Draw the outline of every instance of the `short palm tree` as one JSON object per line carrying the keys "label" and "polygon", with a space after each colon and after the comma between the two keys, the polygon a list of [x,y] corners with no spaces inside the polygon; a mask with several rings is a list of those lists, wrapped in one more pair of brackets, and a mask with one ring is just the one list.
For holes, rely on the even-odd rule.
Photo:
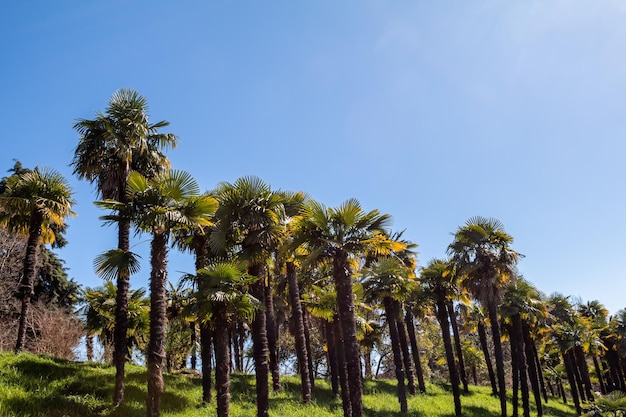
{"label": "short palm tree", "polygon": [[26,327],[26,318],[29,311],[31,298],[34,293],[34,283],[37,272],[37,264],[39,249],[41,244],[54,242],[58,230],[63,228],[68,217],[74,215],[72,208],[74,201],[72,197],[72,191],[64,177],[56,171],[48,168],[35,168],[34,171],[11,176],[7,179],[5,191],[0,198],[0,224],[11,231],[28,236],[24,264],[24,268],[19,288],[21,300],[21,310],[15,351],[19,352],[24,346]]}
{"label": "short palm tree", "polygon": [[353,268],[350,260],[350,256],[370,254],[386,254],[404,249],[406,245],[390,240],[387,228],[391,222],[391,217],[376,210],[365,213],[357,199],[349,199],[337,208],[328,208],[315,201],[308,201],[296,222],[292,247],[307,245],[310,249],[309,262],[322,258],[330,258],[333,262],[333,278],[337,293],[337,303],[344,343],[346,362],[347,366],[351,413],[352,417],[359,417],[363,415],[360,349],[357,337],[353,287]]}
{"label": "short palm tree", "polygon": [[513,237],[506,233],[501,222],[496,219],[477,216],[469,219],[464,226],[459,227],[454,236],[454,240],[447,249],[457,273],[462,277],[462,285],[480,302],[486,307],[489,316],[494,344],[497,376],[502,417],[506,417],[506,393],[504,363],[504,359],[500,337],[500,330],[498,314],[498,306],[502,297],[502,289],[505,283],[511,278],[515,267],[521,255],[511,248]]}
{"label": "short palm tree", "polygon": [[206,195],[201,195],[198,184],[188,173],[181,171],[169,171],[150,179],[133,170],[129,177],[127,192],[127,204],[111,200],[98,202],[99,206],[120,212],[130,207],[131,217],[139,230],[150,231],[152,235],[151,251],[150,296],[150,337],[146,357],[148,372],[148,388],[147,413],[148,417],[157,417],[160,413],[160,400],[164,385],[162,375],[166,326],[166,315],[167,299],[166,294],[167,272],[167,246],[171,234],[179,229],[210,226],[218,204],[216,200]]}
{"label": "short palm tree", "polygon": [[197,308],[200,319],[207,322],[214,330],[216,361],[216,368],[215,377],[216,381],[217,415],[221,417],[229,416],[230,396],[230,363],[229,328],[235,318],[252,319],[255,313],[261,306],[260,301],[248,294],[248,287],[258,279],[245,273],[246,265],[238,262],[231,261],[212,263],[199,270],[194,278],[195,281],[204,283],[196,293]]}
{"label": "short palm tree", "polygon": [[[103,199],[109,199],[127,203],[127,180],[132,170],[138,171],[149,178],[170,168],[169,160],[163,153],[164,149],[176,147],[177,138],[174,134],[160,133],[158,130],[169,125],[167,121],[149,123],[147,99],[135,91],[128,89],[120,89],[113,94],[104,113],[97,113],[95,120],[80,119],[74,124],[74,128],[80,135],[72,163],[75,175],[96,185],[98,196]],[[113,404],[120,404],[124,398],[124,370],[127,347],[125,346],[127,326],[128,293],[130,285],[130,270],[121,267],[117,273],[117,293],[114,338],[114,360],[116,368],[116,377],[113,398]],[[115,220],[118,225],[118,250],[124,253],[130,253],[130,219],[126,216],[121,216]]]}
{"label": "short palm tree", "polygon": [[[117,288],[112,281],[106,281],[102,287],[94,288],[86,288],[83,295],[83,299],[86,304],[81,310],[84,316],[88,336],[97,335],[106,352],[112,345],[115,320],[115,305]],[[149,300],[145,295],[146,291],[143,289],[129,290],[128,314],[129,320],[127,343],[128,349],[127,358],[130,358],[131,348],[144,349],[149,330]]]}

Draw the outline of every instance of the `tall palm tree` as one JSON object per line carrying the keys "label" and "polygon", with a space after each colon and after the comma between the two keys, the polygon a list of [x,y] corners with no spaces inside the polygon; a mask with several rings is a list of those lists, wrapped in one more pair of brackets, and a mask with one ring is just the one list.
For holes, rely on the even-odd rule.
{"label": "tall palm tree", "polygon": [[510,247],[513,241],[513,237],[506,233],[501,222],[496,219],[477,216],[469,219],[464,226],[459,227],[454,236],[454,241],[448,246],[448,252],[451,256],[451,260],[457,271],[463,277],[462,283],[476,299],[486,306],[489,316],[493,338],[502,417],[506,417],[506,394],[504,360],[500,336],[500,329],[498,315],[498,306],[502,297],[503,284],[509,280],[521,255]]}
{"label": "tall palm tree", "polygon": [[[167,247],[171,233],[181,228],[188,228],[210,226],[218,204],[214,198],[200,194],[198,184],[188,173],[181,171],[169,171],[150,179],[133,170],[128,179],[127,198],[131,208],[131,216],[139,230],[150,231],[152,235],[151,251],[150,296],[150,337],[146,357],[148,384],[147,417],[158,417],[160,413],[160,401],[163,385],[162,371],[166,328],[166,315],[167,299],[166,294],[167,272]],[[102,207],[121,211],[126,204],[116,201],[108,200],[97,203]]]}
{"label": "tall palm tree", "polygon": [[216,366],[217,417],[225,417],[229,416],[230,396],[230,363],[229,328],[235,317],[251,319],[261,305],[260,301],[251,296],[247,291],[248,286],[255,282],[258,278],[245,274],[245,264],[230,261],[213,263],[197,271],[194,280],[204,282],[204,284],[196,294],[199,314],[203,321],[209,321],[214,330]]}
{"label": "tall palm tree", "polygon": [[[363,286],[370,301],[381,300],[384,308],[389,330],[393,352],[395,372],[398,384],[398,399],[400,403],[401,412],[405,414],[408,410],[404,377],[411,372],[410,362],[403,361],[403,354],[401,350],[401,337],[398,326],[401,310],[401,302],[408,297],[416,283],[414,275],[398,258],[388,257],[379,257],[370,267],[363,269]],[[405,331],[403,326],[401,331]]]}
{"label": "tall palm tree", "polygon": [[452,291],[453,283],[449,281],[454,278],[454,274],[450,274],[450,266],[449,262],[439,259],[433,259],[428,264],[421,272],[420,277],[421,290],[424,296],[433,300],[436,307],[437,318],[439,322],[441,330],[452,389],[455,407],[455,416],[462,416],[459,383],[459,376],[456,367],[450,330],[449,316],[447,310],[447,302]]}
{"label": "tall palm tree", "polygon": [[[149,178],[170,168],[169,161],[162,151],[176,146],[177,138],[174,134],[159,133],[159,129],[170,125],[167,121],[149,123],[147,99],[131,89],[120,89],[113,94],[104,113],[97,113],[95,119],[80,119],[74,124],[74,128],[80,135],[72,163],[75,175],[96,185],[97,195],[102,199],[109,199],[127,203],[127,181],[132,169]],[[130,283],[130,271],[126,268],[120,268],[117,274],[117,291],[114,338],[114,360],[116,368],[116,374],[113,403],[120,404],[124,398],[124,370],[127,347],[125,346],[127,326],[128,294]],[[130,219],[126,216],[121,216],[117,219],[118,227],[118,250],[125,254],[130,252]]]}
{"label": "tall palm tree", "polygon": [[[258,177],[250,176],[239,178],[233,184],[225,182],[220,184],[213,193],[219,202],[219,208],[216,214],[217,225],[211,236],[211,246],[217,253],[229,247],[237,247],[239,258],[248,262],[248,273],[256,277],[256,281],[251,287],[251,295],[259,300],[263,300],[265,296],[266,264],[273,251],[275,251],[283,235],[286,212],[284,193],[274,191]],[[267,328],[265,311],[262,309],[257,312],[252,323],[253,351],[256,379],[257,417],[267,417],[269,412],[269,390],[268,379],[269,373]]]}
{"label": "tall palm tree", "polygon": [[391,240],[386,229],[390,225],[391,217],[376,210],[365,213],[357,199],[349,199],[337,208],[328,208],[317,202],[311,201],[306,204],[301,215],[296,221],[294,237],[292,245],[296,247],[307,244],[310,249],[309,262],[324,257],[332,259],[333,265],[333,278],[337,293],[337,303],[344,345],[349,382],[350,406],[352,417],[361,417],[363,413],[360,355],[360,348],[357,337],[353,287],[353,267],[349,257],[356,255],[363,255],[369,252],[376,254],[387,254],[393,251],[400,251],[405,248],[404,244]]}
{"label": "tall palm tree", "polygon": [[19,352],[24,346],[26,330],[26,320],[30,307],[31,298],[34,294],[34,283],[37,272],[37,264],[40,244],[53,243],[57,235],[58,230],[64,228],[66,219],[74,214],[72,207],[74,203],[72,196],[72,191],[64,177],[56,171],[48,168],[35,168],[34,171],[11,176],[7,179],[4,192],[0,198],[0,225],[13,232],[28,236],[22,277],[19,288],[21,300],[21,310],[15,351]]}

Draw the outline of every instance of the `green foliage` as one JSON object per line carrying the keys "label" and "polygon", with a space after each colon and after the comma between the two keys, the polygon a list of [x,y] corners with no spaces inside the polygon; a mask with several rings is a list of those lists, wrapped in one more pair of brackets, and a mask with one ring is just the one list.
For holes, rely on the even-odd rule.
{"label": "green foliage", "polygon": [[[146,377],[144,368],[128,364],[126,375],[126,401],[118,407],[111,405],[110,398],[114,382],[114,368],[104,364],[78,363],[27,354],[0,353],[0,415],[19,417],[44,417],[80,416],[89,417],[140,417],[145,415]],[[316,380],[316,390],[312,404],[301,405],[299,377],[285,377],[280,380],[284,389],[279,393],[273,393],[270,398],[271,415],[302,417],[339,417],[343,415],[340,399],[333,399],[328,381]],[[215,404],[202,404],[201,399],[201,386],[199,377],[165,374],[165,391],[162,404],[162,416],[167,417],[193,417],[216,416]],[[364,386],[364,416],[399,417],[395,383],[389,380],[366,380]],[[429,384],[427,389],[428,394],[409,397],[409,415],[421,417],[444,417],[452,415],[454,411],[449,387]],[[249,417],[256,413],[254,375],[234,374],[231,387],[232,396],[231,417]],[[470,394],[463,397],[463,415],[470,417],[490,417],[499,414],[499,402],[490,395],[490,389],[486,387],[473,387]],[[546,408],[546,416],[567,417],[576,415],[572,407],[552,400]]]}

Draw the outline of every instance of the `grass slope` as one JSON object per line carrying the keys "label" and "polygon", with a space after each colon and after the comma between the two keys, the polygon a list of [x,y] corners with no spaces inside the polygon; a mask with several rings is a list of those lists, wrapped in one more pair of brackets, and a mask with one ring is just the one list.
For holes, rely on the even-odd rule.
{"label": "grass slope", "polygon": [[[22,354],[0,353],[0,416],[7,417],[119,416],[138,417],[145,416],[146,376],[144,367],[128,365],[126,376],[126,402],[116,409],[110,405],[114,381],[114,368],[107,365],[88,363],[75,363],[53,358]],[[325,381],[317,380],[313,403],[304,407],[300,402],[299,379],[292,377],[283,377],[283,392],[271,395],[270,413],[274,416],[315,417],[342,417],[341,400],[332,398],[330,386]],[[182,375],[165,375],[166,386],[162,404],[162,415],[181,417],[216,416],[215,403],[201,404],[201,382],[199,378]],[[366,416],[396,417],[401,416],[395,392],[395,382],[387,380],[365,382],[363,402]],[[409,415],[423,417],[445,417],[454,416],[452,395],[445,387],[429,384],[427,394],[409,397]],[[254,377],[250,375],[234,375],[231,387],[231,417],[246,417],[255,415]],[[499,416],[499,401],[489,395],[489,388],[472,386],[469,394],[462,397],[463,415],[470,417]],[[553,398],[546,407],[545,415],[563,417],[576,415],[572,408]]]}

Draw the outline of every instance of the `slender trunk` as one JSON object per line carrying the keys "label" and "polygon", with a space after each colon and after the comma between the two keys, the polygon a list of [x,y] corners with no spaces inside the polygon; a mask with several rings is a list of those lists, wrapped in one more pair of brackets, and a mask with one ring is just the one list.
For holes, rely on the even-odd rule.
{"label": "slender trunk", "polygon": [[216,368],[216,391],[217,413],[218,417],[229,417],[230,395],[230,357],[228,319],[225,306],[215,306],[215,313],[216,317],[215,326],[215,346]]}
{"label": "slender trunk", "polygon": [[525,351],[524,341],[521,317],[519,313],[511,316],[512,324],[512,328],[514,336],[513,341],[516,346],[517,361],[518,365],[520,385],[523,413],[524,417],[530,417],[530,407],[528,382],[527,361]]}
{"label": "slender trunk", "polygon": [[197,336],[196,321],[190,321],[189,326],[191,334],[191,339],[190,341],[192,346],[190,363],[191,367],[191,369],[195,371],[197,367]]}
{"label": "slender trunk", "polygon": [[333,323],[333,328],[336,342],[337,357],[337,361],[339,373],[339,380],[341,388],[342,405],[344,417],[352,417],[352,409],[350,399],[350,390],[348,374],[345,357],[344,343],[341,326],[338,315],[335,315]]}
{"label": "slender trunk", "polygon": [[368,347],[364,347],[363,359],[364,363],[364,374],[366,379],[371,379],[372,377],[372,364],[371,366],[372,353],[373,349],[371,347],[367,346]]}
{"label": "slender trunk", "polygon": [[34,294],[34,285],[37,269],[37,264],[41,232],[41,226],[43,221],[43,217],[39,212],[35,211],[30,215],[29,234],[27,241],[26,252],[23,265],[24,268],[19,288],[21,300],[21,310],[18,329],[18,333],[15,348],[15,353],[20,352],[24,346],[27,318],[30,308],[31,298]]}
{"label": "slender trunk", "polygon": [[93,361],[93,336],[89,335],[87,335],[85,340],[86,342],[86,353],[88,363]]}
{"label": "slender trunk", "polygon": [[311,385],[309,377],[308,366],[304,366],[307,362],[307,350],[304,327],[303,314],[300,301],[300,296],[297,278],[296,268],[293,262],[286,262],[286,269],[292,316],[294,324],[294,332],[297,358],[299,366],[299,370],[301,378],[301,383],[302,399],[304,404],[310,403],[311,398]]}
{"label": "slender trunk", "polygon": [[593,401],[594,399],[592,391],[592,387],[588,367],[587,362],[582,346],[578,345],[574,348],[574,353],[580,373],[584,387],[587,401]]}
{"label": "slender trunk", "polygon": [[303,317],[304,331],[306,346],[306,358],[307,356],[306,366],[309,374],[309,378],[311,385],[311,390],[314,390],[315,386],[315,377],[313,365],[313,357],[312,352],[310,332],[311,326],[310,319],[311,321],[310,313],[303,307],[301,307],[303,311]]}
{"label": "slender trunk", "polygon": [[239,341],[238,343],[239,335],[239,326],[241,325],[239,321],[235,319],[232,325],[231,330],[231,336],[233,352],[233,360],[234,364],[233,369],[238,372],[241,372],[240,363],[240,356],[241,354],[239,348]]}
{"label": "slender trunk", "polygon": [[459,377],[456,368],[450,331],[450,325],[448,319],[447,309],[442,297],[439,298],[441,299],[437,301],[437,317],[441,328],[447,363],[449,370],[450,380],[452,387],[455,409],[455,416],[462,416],[459,383]]}
{"label": "slender trunk", "polygon": [[405,374],[403,368],[403,361],[399,338],[398,329],[396,324],[398,312],[396,304],[392,298],[388,297],[384,297],[383,302],[386,317],[389,329],[390,339],[393,355],[393,360],[397,382],[397,394],[401,413],[406,413],[408,409],[407,399],[405,385]]}
{"label": "slender trunk", "polygon": [[415,395],[417,390],[416,391],[415,379],[407,338],[407,330],[405,324],[400,315],[402,311],[400,303],[394,299],[395,308],[397,315],[395,319],[397,328],[400,347],[402,351],[402,355],[405,374],[408,382],[407,386],[410,395]]}
{"label": "slender trunk", "polygon": [[[268,357],[268,345],[266,319],[265,310],[257,310],[252,323],[253,353],[255,367],[256,385],[257,417],[269,417],[269,383],[268,378],[269,374]],[[252,285],[251,292],[253,296],[259,300],[264,300],[264,286],[265,268],[262,263],[253,264],[249,269],[249,273],[254,276],[258,277],[257,281]]]}
{"label": "slender trunk", "polygon": [[274,311],[273,292],[268,279],[267,285],[264,285],[264,298],[266,310],[266,318],[267,334],[269,354],[269,363],[272,379],[272,387],[273,391],[277,392],[281,390],[280,379],[280,374],[278,360],[277,344],[278,336],[275,313]]}
{"label": "slender trunk", "polygon": [[498,391],[495,374],[493,368],[488,347],[486,332],[485,326],[483,321],[479,320],[477,327],[478,327],[478,331],[479,339],[481,347],[485,360],[492,389],[492,395],[496,396],[498,395]]}
{"label": "slender trunk", "polygon": [[150,337],[147,350],[147,382],[148,387],[147,412],[147,417],[158,417],[160,413],[160,401],[164,386],[162,371],[164,356],[164,348],[166,337],[166,316],[167,298],[166,293],[167,271],[167,247],[168,235],[154,231],[153,236],[151,254],[150,297]]}
{"label": "slender trunk", "polygon": [[519,413],[519,391],[520,373],[519,368],[517,346],[514,341],[515,336],[511,326],[505,324],[507,330],[510,336],[511,359],[512,377],[512,417],[518,417]]}
{"label": "slender trunk", "polygon": [[496,365],[496,372],[498,383],[498,387],[501,409],[501,417],[507,417],[506,409],[507,405],[506,400],[506,388],[504,364],[504,359],[501,342],[501,338],[497,310],[497,304],[494,302],[490,302],[488,306],[489,317],[491,325],[492,334],[494,345],[494,350]]}
{"label": "slender trunk", "polygon": [[577,386],[579,396],[581,402],[586,402],[586,397],[582,378],[579,366],[577,362],[576,356],[573,349],[571,349],[567,352],[570,357],[571,366]]}
{"label": "slender trunk", "polygon": [[548,397],[545,385],[545,382],[541,363],[536,345],[533,340],[531,345],[533,352],[533,356],[536,366],[540,388],[546,403],[548,402]]}
{"label": "slender trunk", "polygon": [[572,399],[575,405],[577,415],[581,415],[582,411],[579,399],[578,392],[576,385],[576,382],[574,374],[573,365],[571,361],[569,352],[562,352],[562,355],[564,363],[567,376],[569,382]]}
{"label": "slender trunk", "polygon": [[528,325],[526,322],[522,322],[522,329],[524,341],[524,350],[528,367],[528,371],[538,417],[543,416],[543,406],[541,398],[539,379],[536,365],[534,349],[533,351],[534,342],[530,334],[530,330]]}
{"label": "slender trunk", "polygon": [[406,308],[405,321],[411,347],[411,352],[413,356],[413,360],[415,365],[416,374],[418,381],[418,386],[421,393],[425,393],[426,391],[424,376],[422,367],[415,329],[414,318],[410,308]]}
{"label": "slender trunk", "polygon": [[[117,280],[117,287],[115,311],[114,343],[113,360],[116,368],[115,385],[113,395],[113,401],[114,405],[118,405],[122,403],[124,399],[125,362],[128,355],[127,339],[128,319],[128,302],[130,283],[130,271],[125,268],[118,269]],[[121,218],[118,224],[118,249],[124,253],[130,253],[130,220]],[[117,200],[124,205],[128,203],[126,195],[126,183],[130,170],[129,164],[127,163],[120,181],[118,188]]]}
{"label": "slender trunk", "polygon": [[355,314],[352,275],[351,268],[348,261],[348,254],[342,251],[338,251],[333,260],[333,276],[337,293],[337,303],[338,309],[344,341],[344,348],[349,382],[352,417],[362,417],[363,413],[362,394],[361,368],[360,361],[360,346],[357,338]]}
{"label": "slender trunk", "polygon": [[212,331],[209,326],[209,323],[201,322],[200,327],[201,351],[201,357],[202,361],[201,365],[202,375],[202,401],[209,403],[212,399],[212,382],[211,378],[212,368]]}
{"label": "slender trunk", "polygon": [[567,404],[567,398],[566,393],[563,386],[562,382],[560,378],[557,378],[557,386],[561,397],[564,404]]}
{"label": "slender trunk", "polygon": [[451,325],[453,332],[453,337],[456,354],[458,360],[460,377],[461,382],[463,385],[463,389],[466,394],[470,392],[469,391],[467,377],[464,361],[459,332],[456,311],[455,313],[453,303],[450,299],[446,302],[446,306],[450,320]]}
{"label": "slender trunk", "polygon": [[339,397],[339,368],[337,356],[337,348],[336,337],[332,323],[325,320],[324,323],[327,348],[327,355],[328,367],[330,371],[330,377],[332,393],[334,398]]}
{"label": "slender trunk", "polygon": [[246,338],[246,329],[242,321],[238,321],[238,336],[237,341],[239,348],[240,355],[239,359],[238,370],[243,373],[244,369],[244,346]]}
{"label": "slender trunk", "polygon": [[606,395],[607,393],[606,387],[600,365],[598,359],[596,355],[593,355],[592,358],[594,366],[594,369],[599,382],[600,387],[600,391],[602,395]]}

